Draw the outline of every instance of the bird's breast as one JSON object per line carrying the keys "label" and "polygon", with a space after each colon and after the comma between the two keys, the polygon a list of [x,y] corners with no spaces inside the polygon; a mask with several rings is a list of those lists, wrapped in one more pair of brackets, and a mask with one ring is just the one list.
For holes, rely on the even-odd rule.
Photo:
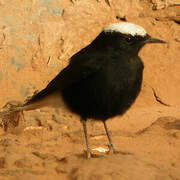
{"label": "bird's breast", "polygon": [[143,69],[141,63],[134,63],[123,61],[119,62],[115,61],[112,61],[107,63],[102,67],[100,71],[97,72],[85,79],[72,86],[64,91],[63,96],[65,101],[68,105],[72,111],[77,113],[81,116],[103,120],[114,116],[118,114],[123,114],[130,106],[136,98],[140,90],[142,78],[142,71]]}

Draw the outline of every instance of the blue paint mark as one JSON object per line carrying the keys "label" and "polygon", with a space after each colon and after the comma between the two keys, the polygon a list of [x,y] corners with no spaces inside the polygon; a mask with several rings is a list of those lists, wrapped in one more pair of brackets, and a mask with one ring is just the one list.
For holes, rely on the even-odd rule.
{"label": "blue paint mark", "polygon": [[48,11],[53,14],[60,14],[61,10],[61,8],[55,7],[54,9],[52,8],[48,8]]}
{"label": "blue paint mark", "polygon": [[47,21],[43,19],[40,19],[40,23],[46,23]]}
{"label": "blue paint mark", "polygon": [[29,94],[30,90],[30,88],[27,88],[23,86],[25,85],[21,85],[20,88],[20,94],[23,98],[27,96]]}
{"label": "blue paint mark", "polygon": [[33,34],[24,34],[22,37],[25,39],[30,40],[34,40],[35,39],[35,35]]}
{"label": "blue paint mark", "polygon": [[24,45],[20,45],[22,46],[13,46],[11,47],[16,48],[14,49],[18,52],[24,51],[28,48]]}
{"label": "blue paint mark", "polygon": [[25,67],[25,64],[21,64],[17,62],[16,61],[15,67],[16,65],[16,71],[18,72]]}
{"label": "blue paint mark", "polygon": [[20,54],[22,55],[18,55],[19,60],[20,59],[23,59],[23,61],[25,60],[23,58],[25,57],[25,54]]}
{"label": "blue paint mark", "polygon": [[[51,13],[52,14],[56,14],[54,15],[59,14],[60,14],[60,13],[62,9],[56,6],[58,6],[58,1],[54,0],[40,0],[38,7],[39,8],[45,7],[47,12]],[[43,14],[43,12],[41,12],[40,16],[44,15]]]}
{"label": "blue paint mark", "polygon": [[13,66],[15,62],[14,58],[11,58],[10,62]]}
{"label": "blue paint mark", "polygon": [[38,7],[40,8],[41,7],[48,7],[53,0],[40,0],[39,3]]}
{"label": "blue paint mark", "polygon": [[10,62],[15,68],[17,72],[18,72],[25,67],[25,64],[20,63],[16,61],[14,61],[16,60],[12,57],[10,61]]}

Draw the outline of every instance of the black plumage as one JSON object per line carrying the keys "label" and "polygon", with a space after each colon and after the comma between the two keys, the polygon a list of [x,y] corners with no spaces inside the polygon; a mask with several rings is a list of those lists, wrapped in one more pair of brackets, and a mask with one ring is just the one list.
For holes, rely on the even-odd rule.
{"label": "black plumage", "polygon": [[[77,65],[82,73],[81,79],[70,87],[63,89],[62,92],[63,97],[68,106],[72,111],[77,113],[84,118],[93,118],[97,120],[105,120],[109,118],[119,114],[123,114],[130,106],[134,101],[138,94],[140,90],[142,79],[143,64],[138,56],[127,56],[128,51],[124,51],[116,46],[109,46],[113,43],[116,44],[120,43],[119,34],[111,34],[101,33],[98,37],[94,42],[71,58],[72,62],[68,67],[72,69]],[[66,79],[67,75],[64,75],[65,80]]]}
{"label": "black plumage", "polygon": [[140,91],[142,82],[143,64],[138,54],[139,50],[148,42],[164,42],[157,39],[153,39],[147,34],[143,36],[139,35],[123,34],[121,32],[113,31],[102,31],[93,42],[71,57],[69,65],[65,68],[48,84],[46,88],[41,91],[31,98],[24,106],[34,103],[55,92],[60,93],[67,107],[73,112],[81,116],[85,134],[87,146],[88,156],[90,156],[90,151],[87,138],[86,125],[85,123],[87,118],[91,118],[103,121],[112,149],[114,149],[110,136],[105,123],[106,120],[117,115],[122,115],[134,102]]}
{"label": "black plumage", "polygon": [[[105,120],[118,114],[123,114],[130,106],[134,101],[140,90],[142,79],[143,64],[137,53],[139,49],[142,45],[137,44],[138,48],[134,48],[134,43],[131,48],[127,49],[127,46],[134,40],[128,41],[129,36],[125,37],[119,33],[108,33],[102,32],[91,44],[83,49],[72,57],[68,66],[61,71],[47,86],[46,88],[34,96],[28,103],[28,104],[38,100],[51,93],[57,91],[62,94],[63,99],[68,106],[70,110],[78,114],[84,118],[93,118],[97,120]],[[136,39],[143,39],[140,37],[133,37]],[[131,53],[133,49],[134,53]]]}

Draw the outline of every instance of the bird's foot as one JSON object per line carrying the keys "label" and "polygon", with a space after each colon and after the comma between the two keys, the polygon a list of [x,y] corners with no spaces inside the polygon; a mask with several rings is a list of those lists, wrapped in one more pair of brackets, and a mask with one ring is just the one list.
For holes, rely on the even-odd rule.
{"label": "bird's foot", "polygon": [[113,145],[113,147],[109,145],[109,147],[108,145],[109,149],[108,154],[117,154],[118,152],[114,147]]}
{"label": "bird's foot", "polygon": [[92,155],[91,156],[91,152],[87,152],[87,159],[90,159]]}
{"label": "bird's foot", "polygon": [[93,156],[92,155],[90,151],[85,151],[84,149],[84,154],[87,159],[89,159]]}
{"label": "bird's foot", "polygon": [[87,159],[96,158],[102,157],[104,155],[101,154],[90,152],[85,151],[85,156]]}

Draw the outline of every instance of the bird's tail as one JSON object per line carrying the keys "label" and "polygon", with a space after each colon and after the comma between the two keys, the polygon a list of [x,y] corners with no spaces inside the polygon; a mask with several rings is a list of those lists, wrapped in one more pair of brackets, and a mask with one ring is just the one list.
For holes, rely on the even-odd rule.
{"label": "bird's tail", "polygon": [[24,103],[18,103],[20,102],[13,103],[16,101],[10,102],[8,102],[0,111],[0,117],[5,116],[9,114],[14,113],[20,111],[27,111],[36,109],[47,106],[58,107],[59,107],[65,104],[61,96],[60,92],[50,91],[49,92],[46,88],[41,91],[37,93],[36,93],[31,97],[26,99]]}
{"label": "bird's tail", "polygon": [[62,99],[60,92],[52,91],[52,92],[47,91],[47,89],[44,89],[38,93],[34,95],[29,99],[27,99],[23,106],[19,108],[25,110],[26,110],[26,111],[35,109],[47,106],[58,107],[61,105],[63,100]]}
{"label": "bird's tail", "polygon": [[39,92],[35,91],[33,96],[29,97],[25,100],[25,104],[23,105],[28,105],[38,101],[44,98],[50,94],[54,93],[51,91],[53,90],[51,90],[47,88],[44,89]]}

